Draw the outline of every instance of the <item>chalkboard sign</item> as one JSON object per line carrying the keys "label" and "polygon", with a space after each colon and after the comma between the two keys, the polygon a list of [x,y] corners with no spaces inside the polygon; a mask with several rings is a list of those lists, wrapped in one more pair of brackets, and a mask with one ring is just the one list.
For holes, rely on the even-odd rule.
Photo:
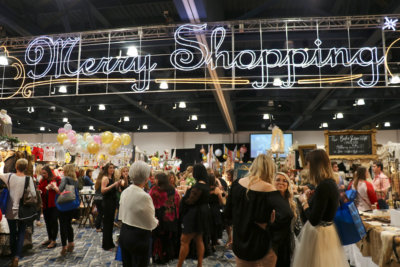
{"label": "chalkboard sign", "polygon": [[376,158],[376,129],[368,131],[356,131],[352,130],[340,131],[325,131],[325,144],[326,150],[331,158],[353,159],[360,158]]}

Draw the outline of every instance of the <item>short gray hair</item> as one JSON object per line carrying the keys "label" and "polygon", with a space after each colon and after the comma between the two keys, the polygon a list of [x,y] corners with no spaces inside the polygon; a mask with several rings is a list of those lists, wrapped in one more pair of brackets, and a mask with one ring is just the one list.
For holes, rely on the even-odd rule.
{"label": "short gray hair", "polygon": [[133,184],[138,185],[143,184],[148,177],[149,179],[150,173],[150,168],[148,164],[142,161],[138,161],[138,162],[133,163],[129,171],[129,176]]}

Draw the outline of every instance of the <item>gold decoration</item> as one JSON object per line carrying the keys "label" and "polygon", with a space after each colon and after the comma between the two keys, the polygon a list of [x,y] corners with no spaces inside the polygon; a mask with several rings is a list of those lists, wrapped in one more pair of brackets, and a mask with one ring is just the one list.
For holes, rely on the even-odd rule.
{"label": "gold decoration", "polygon": [[333,83],[340,83],[346,81],[351,81],[362,77],[364,75],[360,74],[356,74],[358,75],[353,75],[345,76],[335,77],[316,79],[302,79],[297,82],[300,84],[306,84]]}
{"label": "gold decoration", "polygon": [[324,130],[325,140],[325,149],[328,155],[329,155],[329,140],[329,136],[336,135],[346,135],[350,134],[357,135],[363,135],[367,134],[368,136],[370,133],[371,137],[372,151],[372,155],[342,155],[344,156],[339,155],[329,156],[330,158],[330,159],[345,160],[351,160],[364,159],[376,160],[378,159],[377,152],[377,145],[376,136],[377,130],[375,129],[371,129],[373,130],[354,130],[332,131]]}
{"label": "gold decoration", "polygon": [[98,153],[100,149],[100,145],[94,142],[92,142],[88,144],[87,149],[90,154],[94,154]]}
{"label": "gold decoration", "polygon": [[203,161],[207,161],[207,156],[204,156],[202,157]]}
{"label": "gold decoration", "polygon": [[302,167],[306,169],[305,158],[307,154],[306,153],[305,154],[306,150],[313,150],[317,149],[317,145],[315,144],[311,144],[313,145],[299,145],[298,148],[300,156],[302,163]]}
{"label": "gold decoration", "polygon": [[229,157],[225,154],[223,156],[224,161],[225,160]]}
{"label": "gold decoration", "polygon": [[284,153],[284,139],[282,131],[278,128],[280,127],[275,126],[272,131],[271,143],[271,147],[273,152],[279,152]]}
{"label": "gold decoration", "polygon": [[180,78],[176,79],[172,78],[168,78],[166,79],[155,79],[156,84],[157,83],[164,83],[162,82],[168,83],[187,84],[187,83],[192,84],[200,84],[215,83],[231,85],[235,84],[239,85],[243,85],[248,84],[251,82],[249,80],[239,79],[222,79],[202,78]]}
{"label": "gold decoration", "polygon": [[115,150],[116,149],[121,146],[122,142],[121,138],[119,136],[115,136],[114,138],[113,136],[113,143],[112,141],[111,148],[112,146]]}

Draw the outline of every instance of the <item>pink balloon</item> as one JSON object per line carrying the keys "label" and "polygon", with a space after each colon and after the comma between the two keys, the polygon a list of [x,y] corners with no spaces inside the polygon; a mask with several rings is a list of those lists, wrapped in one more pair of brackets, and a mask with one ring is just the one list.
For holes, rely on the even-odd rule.
{"label": "pink balloon", "polygon": [[76,144],[77,140],[76,136],[74,136],[69,140],[74,144]]}
{"label": "pink balloon", "polygon": [[66,133],[69,134],[74,134],[75,136],[76,132],[74,130],[70,130]]}
{"label": "pink balloon", "polygon": [[65,129],[63,128],[59,128],[58,132],[59,134],[64,133],[66,133]]}
{"label": "pink balloon", "polygon": [[72,138],[76,137],[75,136],[75,134],[71,131],[70,130],[67,134],[67,135],[70,141],[71,140],[72,142]]}
{"label": "pink balloon", "polygon": [[101,144],[101,137],[98,135],[94,135],[93,138],[94,138],[94,142],[98,144]]}

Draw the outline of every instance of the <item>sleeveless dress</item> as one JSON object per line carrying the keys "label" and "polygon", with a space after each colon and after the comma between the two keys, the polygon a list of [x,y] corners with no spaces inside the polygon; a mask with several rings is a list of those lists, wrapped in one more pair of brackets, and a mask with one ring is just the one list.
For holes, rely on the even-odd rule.
{"label": "sleeveless dress", "polygon": [[[112,236],[113,234],[113,229],[115,213],[116,209],[117,197],[117,189],[118,188],[114,187],[112,189],[107,192],[103,194],[103,200],[102,204],[104,217],[103,220],[103,237],[102,248],[105,250],[109,250],[115,247]],[[109,180],[107,187],[108,187],[114,183],[111,179],[107,179]]]}
{"label": "sleeveless dress", "polygon": [[222,238],[223,227],[222,226],[222,218],[220,210],[221,210],[221,207],[220,207],[218,195],[214,194],[213,191],[215,190],[215,186],[210,187],[211,191],[211,192],[209,200],[209,204],[211,213],[212,221],[212,230],[211,235],[212,245],[215,246],[217,242],[217,240]]}

